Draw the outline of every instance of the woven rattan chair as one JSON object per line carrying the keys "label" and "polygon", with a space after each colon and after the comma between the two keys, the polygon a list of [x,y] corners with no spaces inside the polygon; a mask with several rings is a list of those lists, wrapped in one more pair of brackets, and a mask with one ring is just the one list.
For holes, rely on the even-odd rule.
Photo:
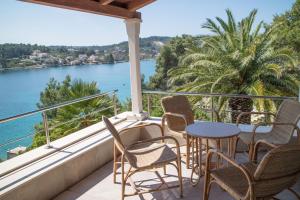
{"label": "woven rattan chair", "polygon": [[[121,194],[122,200],[127,196],[130,196],[157,191],[179,187],[180,191],[180,196],[183,197],[182,178],[181,164],[180,151],[179,144],[176,139],[170,136],[163,136],[163,130],[161,126],[157,124],[153,124],[143,125],[136,127],[131,128],[134,129],[138,129],[147,126],[154,126],[158,127],[161,132],[161,137],[154,138],[137,142],[127,146],[125,146],[121,137],[120,133],[116,130],[114,126],[109,120],[109,119],[103,116],[103,120],[107,128],[110,132],[114,138],[114,143],[121,154],[121,160],[122,192]],[[138,172],[158,169],[159,168],[163,168],[169,164],[174,166],[177,170],[179,183],[178,185],[168,186],[167,184],[159,174],[156,170],[155,173],[161,181],[160,185],[154,189],[144,190],[133,185],[135,192],[128,194],[125,193],[125,188],[127,180],[134,174]],[[172,140],[176,145],[176,153],[169,147],[167,145],[163,140]],[[125,162],[129,164],[129,170],[125,173]],[[161,187],[165,185],[167,187]]]}
{"label": "woven rattan chair", "polygon": [[194,122],[194,115],[188,100],[185,96],[178,95],[180,96],[170,96],[162,98],[161,102],[164,112],[164,114],[162,118],[162,125],[163,127],[167,127],[169,130],[170,134],[176,137],[184,138],[186,141],[186,165],[188,169],[190,165],[190,157],[191,149],[190,151],[191,144],[191,140],[190,136],[186,134],[185,129],[187,125],[195,123]]}
{"label": "woven rattan chair", "polygon": [[[242,164],[237,164],[234,160],[219,152],[210,151],[207,157],[207,162],[204,187],[204,200],[208,200],[211,184],[214,182],[230,194],[234,199],[243,200],[266,199],[277,199],[274,196],[286,189],[290,191],[299,199],[300,199],[299,195],[291,188],[296,182],[300,172],[300,161],[299,157],[300,153],[300,145],[284,145],[277,147],[262,140],[255,145],[254,154],[256,154],[259,145],[262,144],[270,146],[274,148],[263,157],[259,164],[254,161]],[[218,155],[232,165],[228,167],[216,169],[211,169],[211,160],[214,155]]]}
{"label": "woven rattan chair", "polygon": [[[259,140],[264,140],[268,142],[277,145],[289,144],[294,132],[297,131],[298,141],[300,132],[297,125],[299,121],[300,117],[300,103],[296,101],[292,100],[284,100],[280,106],[276,115],[272,113],[266,112],[244,112],[239,115],[237,119],[237,125],[239,125],[242,117],[246,115],[258,114],[271,115],[275,116],[275,121],[268,123],[259,123],[255,125],[252,132],[241,132],[239,136],[238,141],[240,141],[247,145],[249,152],[249,157],[251,157],[253,152],[254,144]],[[266,133],[260,133],[256,131],[260,126],[264,126],[267,125],[272,125],[272,129]]]}

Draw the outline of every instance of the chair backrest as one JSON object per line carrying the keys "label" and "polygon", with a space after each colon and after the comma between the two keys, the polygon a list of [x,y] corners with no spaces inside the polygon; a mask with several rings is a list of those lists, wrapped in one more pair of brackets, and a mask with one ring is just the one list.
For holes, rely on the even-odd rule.
{"label": "chair backrest", "polygon": [[[284,123],[292,123],[297,124],[299,120],[300,116],[300,103],[294,100],[291,100],[287,99],[282,102],[278,110],[276,117],[275,122]],[[294,128],[295,127],[290,126],[274,125],[272,130],[272,134],[276,137],[282,141],[284,141],[288,142],[291,138],[293,134]]]}
{"label": "chair backrest", "polygon": [[300,172],[300,145],[283,145],[273,149],[266,154],[259,164],[255,172],[254,176],[255,180],[261,180],[272,179],[281,178],[287,176],[294,175]]}
{"label": "chair backrest", "polygon": [[255,186],[255,193],[257,197],[265,197],[279,193],[284,190],[294,185],[297,180],[298,176],[300,172],[300,161],[299,157],[300,153],[300,145],[283,145],[273,149],[267,153],[261,161],[256,170],[254,174]]}
{"label": "chair backrest", "polygon": [[125,149],[125,147],[119,135],[119,133],[114,126],[107,117],[103,116],[102,119],[104,122],[107,128],[110,132],[114,138],[115,140],[115,144],[116,144],[118,149],[123,153],[124,153]]}
{"label": "chair backrest", "polygon": [[[164,112],[168,112],[180,114],[184,115],[186,119],[188,125],[194,123],[194,115],[188,100],[187,97],[180,95],[176,96],[170,96],[162,98],[161,102]],[[167,119],[168,127],[172,130],[174,130],[181,131],[185,129],[183,122],[180,118],[176,117],[167,117]]]}

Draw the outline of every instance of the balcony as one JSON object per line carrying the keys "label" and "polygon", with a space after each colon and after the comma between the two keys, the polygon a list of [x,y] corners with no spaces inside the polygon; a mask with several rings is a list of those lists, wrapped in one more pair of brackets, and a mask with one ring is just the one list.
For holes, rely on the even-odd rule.
{"label": "balcony", "polygon": [[[112,175],[113,170],[112,166],[113,152],[112,154],[113,141],[112,137],[101,121],[57,140],[51,141],[51,133],[48,124],[49,121],[44,121],[46,139],[46,144],[37,148],[15,157],[0,164],[0,172],[1,176],[0,187],[0,199],[102,199],[119,199],[121,190],[120,179],[120,175],[117,177],[118,183],[114,185]],[[148,101],[146,107],[149,113],[160,113],[156,109],[161,109],[157,99],[167,95],[185,95],[193,101],[195,110],[200,110],[203,115],[202,120],[221,121],[230,122],[233,112],[227,105],[220,110],[217,104],[213,104],[215,99],[220,97],[227,98],[234,97],[231,95],[209,94],[180,93],[154,92],[144,91],[144,99]],[[149,117],[143,120],[132,118],[132,112],[127,112],[117,113],[118,110],[113,100],[111,105],[106,108],[111,109],[115,112],[111,119],[118,129],[134,126],[143,123],[161,123],[161,117]],[[197,186],[193,187],[190,182],[191,170],[186,168],[185,163],[182,161],[183,169],[184,191],[184,199],[197,199],[202,197],[203,193],[203,177]],[[5,119],[0,122],[4,122],[36,113],[44,113],[50,110],[78,103],[78,102],[91,100],[91,98],[100,98],[106,95],[115,95],[116,90],[111,92],[83,98],[64,103],[40,110]],[[160,192],[150,193],[138,196],[128,197],[128,199],[175,199],[179,198],[177,189],[173,189]],[[154,173],[139,173],[133,178],[138,182],[134,183],[149,189],[156,186],[159,181]],[[227,193],[216,186],[212,186],[211,199],[232,199]],[[170,166],[167,170],[166,178],[167,184],[172,185],[177,179],[173,177],[176,173],[176,169]],[[287,97],[265,97],[253,96],[250,98],[254,101],[261,99],[267,99],[280,102]],[[286,191],[278,195],[278,198],[285,199],[294,199],[293,195]],[[134,141],[138,140],[140,133],[134,133],[128,134],[128,140]],[[248,158],[246,154],[240,153],[236,159],[239,162],[246,162]],[[243,125],[239,128],[246,130],[253,128],[251,125]],[[255,122],[261,120],[269,120],[261,117],[255,117],[251,120]],[[300,192],[300,181],[294,187],[296,191]],[[259,130],[264,132],[269,130],[270,127],[263,127]],[[130,191],[131,188],[128,184],[127,191]],[[234,95],[235,99],[240,97]],[[100,108],[99,112],[104,111]],[[15,142],[19,141],[18,137]]]}
{"label": "balcony", "polygon": [[[144,123],[160,123],[162,111],[160,107],[160,97],[167,95],[175,95],[176,93],[157,92],[144,92],[144,98],[141,88],[139,37],[141,18],[141,13],[136,10],[153,2],[153,0],[140,1],[126,0],[103,0],[87,1],[22,0],[28,2],[97,14],[125,19],[126,29],[128,37],[132,107],[130,111],[119,113],[113,97],[111,104],[93,111],[99,117],[97,122],[59,138],[51,139],[51,131],[63,124],[53,124],[46,113],[49,111],[88,100],[105,96],[111,94],[115,96],[115,92],[95,95],[60,104],[0,120],[0,124],[36,114],[43,114],[43,124],[41,132],[44,145],[23,153],[4,162],[0,163],[0,199],[10,200],[15,199],[29,200],[42,199],[105,199],[121,199],[121,184],[114,184],[112,176],[113,138],[100,120],[105,111],[110,109],[114,115],[110,117],[118,130]],[[273,102],[272,110],[259,110],[276,112],[277,107],[282,100],[290,97],[270,97],[215,94],[177,93],[178,94],[188,96],[197,115],[197,119],[212,121],[235,122],[236,115],[240,112],[239,108],[234,109],[228,104],[218,105],[218,99],[223,98],[227,103],[229,99],[249,98],[254,99],[257,103],[268,100]],[[187,170],[183,161],[184,191],[184,199],[201,199],[203,192],[203,177],[197,186],[193,187],[190,183],[191,170]],[[131,197],[127,199],[179,199],[177,190],[173,189]],[[137,181],[142,179],[145,181],[136,183],[148,189],[158,184],[158,179],[151,173],[141,173],[134,177]],[[216,186],[212,186],[211,199],[231,199],[228,194]],[[175,172],[173,168],[168,167],[166,177],[167,184],[174,184],[174,178]],[[140,138],[141,132],[133,132],[128,135],[127,140],[134,142]],[[295,197],[285,191],[278,195],[278,198],[291,200]],[[259,122],[271,119],[257,116],[252,119],[246,119],[246,122]],[[0,145],[1,148],[8,145],[16,143],[25,138],[17,138]],[[247,156],[239,153],[236,161],[243,162],[247,161]],[[69,123],[86,117],[90,114],[84,114],[63,123]],[[252,125],[242,125],[241,130],[252,130]],[[300,192],[299,180],[295,186],[295,191]],[[267,131],[271,127],[261,127],[261,131]],[[129,184],[126,190],[130,190]]]}

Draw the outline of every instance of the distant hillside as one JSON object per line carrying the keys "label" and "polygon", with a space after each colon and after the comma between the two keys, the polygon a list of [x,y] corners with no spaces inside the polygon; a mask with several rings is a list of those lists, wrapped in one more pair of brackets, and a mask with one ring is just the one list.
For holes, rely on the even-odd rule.
{"label": "distant hillside", "polygon": [[[28,67],[40,67],[54,65],[70,65],[95,64],[121,62],[128,61],[128,42],[121,42],[121,43],[103,46],[47,46],[24,44],[0,44],[0,68],[4,69]],[[151,59],[157,57],[162,46],[172,39],[169,37],[152,36],[150,37],[140,39],[140,48],[141,52],[140,57],[142,59]]]}

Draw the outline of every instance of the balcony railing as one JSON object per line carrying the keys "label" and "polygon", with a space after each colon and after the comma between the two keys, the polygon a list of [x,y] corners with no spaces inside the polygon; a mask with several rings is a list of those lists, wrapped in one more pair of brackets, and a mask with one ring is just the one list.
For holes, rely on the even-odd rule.
{"label": "balcony railing", "polygon": [[[143,91],[144,101],[146,97],[147,110],[150,116],[155,116],[159,117],[163,113],[160,103],[160,99],[165,96],[182,95],[187,96],[193,106],[194,111],[195,111],[198,118],[207,120],[216,121],[221,121],[226,122],[235,123],[236,118],[240,112],[256,110],[257,111],[265,112],[266,111],[276,113],[279,106],[282,101],[286,99],[290,99],[297,100],[297,97],[277,96],[263,96],[247,95],[231,94],[209,93],[178,92],[152,91]],[[242,123],[248,123],[252,120],[253,121],[270,120],[259,116],[255,116],[251,119],[242,119]],[[207,113],[211,113],[208,116]]]}
{"label": "balcony railing", "polygon": [[[43,131],[45,135],[46,142],[46,147],[51,147],[51,137],[50,131],[54,130],[59,127],[82,119],[87,117],[93,115],[109,110],[111,110],[115,117],[118,113],[118,108],[117,103],[116,94],[118,90],[113,90],[108,92],[96,94],[75,99],[47,107],[32,111],[20,114],[6,118],[0,119],[0,124],[4,124],[10,122],[20,119],[39,114],[43,115],[42,116],[42,121],[43,127],[41,131]],[[53,120],[49,119],[48,114],[49,112],[68,106],[87,101],[92,100],[99,98],[105,98],[111,95],[110,102],[105,102],[111,105],[103,107],[100,106],[100,109],[95,108],[92,112],[86,113],[81,114],[77,116],[73,116],[72,119],[68,120],[58,123],[53,122]],[[39,131],[34,131],[36,132],[28,134],[18,137],[12,138],[0,144],[0,150],[10,145],[15,144],[25,139],[29,138],[33,138],[35,134],[43,134]]]}

